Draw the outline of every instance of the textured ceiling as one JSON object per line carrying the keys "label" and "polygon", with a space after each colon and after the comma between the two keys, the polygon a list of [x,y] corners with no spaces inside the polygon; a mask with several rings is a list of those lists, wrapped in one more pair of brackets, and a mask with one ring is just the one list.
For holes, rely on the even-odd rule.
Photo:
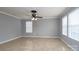
{"label": "textured ceiling", "polygon": [[56,17],[60,15],[66,8],[62,7],[0,7],[0,13],[2,13],[16,17],[22,19],[27,19],[31,18],[31,12],[29,11],[33,10],[37,10],[37,15],[44,17],[50,18],[51,17]]}

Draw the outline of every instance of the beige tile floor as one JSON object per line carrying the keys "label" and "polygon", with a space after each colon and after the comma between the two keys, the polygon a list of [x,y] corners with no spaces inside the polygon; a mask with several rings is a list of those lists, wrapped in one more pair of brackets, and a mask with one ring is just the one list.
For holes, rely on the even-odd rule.
{"label": "beige tile floor", "polygon": [[20,38],[6,43],[2,44],[0,44],[0,51],[72,51],[72,49],[71,49],[63,42],[59,39],[54,38],[56,39],[48,38],[31,38],[27,37],[29,38]]}

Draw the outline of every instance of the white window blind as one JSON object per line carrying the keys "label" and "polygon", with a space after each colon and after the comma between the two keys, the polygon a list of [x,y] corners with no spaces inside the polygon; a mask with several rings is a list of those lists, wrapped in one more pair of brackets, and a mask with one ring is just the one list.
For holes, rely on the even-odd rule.
{"label": "white window blind", "polygon": [[26,21],[26,33],[32,33],[32,21]]}

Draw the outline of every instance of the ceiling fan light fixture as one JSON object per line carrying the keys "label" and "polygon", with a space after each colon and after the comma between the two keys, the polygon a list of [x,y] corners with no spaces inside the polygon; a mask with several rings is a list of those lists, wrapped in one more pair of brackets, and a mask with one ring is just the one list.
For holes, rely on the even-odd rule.
{"label": "ceiling fan light fixture", "polygon": [[38,19],[33,17],[32,20],[36,20]]}
{"label": "ceiling fan light fixture", "polygon": [[32,18],[32,20],[35,20],[35,18]]}
{"label": "ceiling fan light fixture", "polygon": [[37,18],[34,19],[37,20]]}

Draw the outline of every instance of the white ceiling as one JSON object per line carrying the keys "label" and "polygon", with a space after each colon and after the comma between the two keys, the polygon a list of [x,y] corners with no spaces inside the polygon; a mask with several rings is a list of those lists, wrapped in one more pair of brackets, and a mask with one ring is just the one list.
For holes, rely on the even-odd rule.
{"label": "white ceiling", "polygon": [[52,17],[56,17],[60,15],[66,8],[62,7],[0,7],[0,13],[1,13],[11,16],[22,19],[27,19],[31,18],[31,12],[29,11],[33,10],[37,10],[37,15],[44,17],[48,17],[48,18]]}

